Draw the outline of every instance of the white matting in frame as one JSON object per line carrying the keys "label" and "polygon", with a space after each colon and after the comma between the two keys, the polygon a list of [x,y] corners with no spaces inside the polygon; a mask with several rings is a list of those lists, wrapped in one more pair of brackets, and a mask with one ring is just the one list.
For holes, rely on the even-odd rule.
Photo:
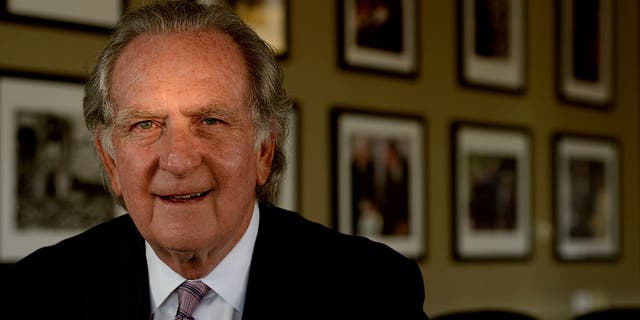
{"label": "white matting in frame", "polygon": [[[337,153],[336,165],[338,230],[343,233],[363,235],[373,240],[384,243],[411,258],[418,259],[425,255],[425,219],[424,173],[425,163],[423,145],[424,123],[420,118],[363,113],[352,111],[339,112],[335,122],[337,133],[336,149]],[[381,204],[363,209],[359,202],[358,205],[360,215],[354,214],[353,185],[353,164],[361,142],[368,141],[375,167],[375,176],[379,179],[372,179],[375,186],[382,186],[376,197],[375,201],[383,201],[383,194],[393,193],[389,185],[389,179],[382,181],[389,166],[385,161],[390,143],[395,144],[401,158],[405,158],[406,168],[402,179],[408,189],[402,201],[388,201],[395,204],[392,209],[397,211],[402,206],[409,212],[399,212],[407,217],[403,228],[397,228],[391,232],[385,231],[389,216]]]}
{"label": "white matting in frame", "polygon": [[526,0],[459,0],[460,20],[459,24],[460,31],[461,69],[460,74],[463,83],[472,86],[486,87],[510,91],[520,91],[526,88],[526,61],[525,6]]}
{"label": "white matting in frame", "polygon": [[284,150],[287,160],[287,166],[278,189],[276,205],[287,210],[294,211],[299,211],[299,206],[298,202],[299,198],[299,169],[298,160],[299,154],[298,150],[299,146],[299,108],[294,106],[293,110],[289,115],[289,134],[285,143]]}
{"label": "white matting in frame", "polygon": [[116,24],[124,9],[124,1],[120,0],[58,0],[54,1],[46,0],[7,0],[7,11],[11,14],[51,20],[55,21],[68,22],[92,26],[97,26],[107,28],[112,28]]}
{"label": "white matting in frame", "polygon": [[556,204],[556,253],[560,260],[581,260],[614,259],[619,253],[619,175],[619,154],[616,142],[612,139],[561,134],[555,139]]}
{"label": "white matting in frame", "polygon": [[0,152],[3,156],[0,165],[0,261],[13,262],[44,245],[51,245],[63,239],[78,233],[93,225],[113,217],[115,212],[112,198],[104,188],[97,157],[93,150],[89,133],[83,121],[82,113],[83,85],[79,83],[6,77],[1,77],[0,82]]}
{"label": "white matting in frame", "polygon": [[[455,210],[454,214],[455,240],[455,254],[458,259],[517,259],[525,258],[530,254],[532,247],[532,230],[530,207],[530,186],[531,182],[530,163],[530,140],[526,131],[487,127],[480,125],[458,125],[454,126],[455,146]],[[511,198],[510,207],[515,212],[508,212],[514,217],[506,222],[496,223],[498,213],[492,211],[495,207],[491,205],[488,214],[475,213],[487,208],[481,204],[472,211],[472,203],[477,197],[479,202],[486,201],[500,202],[500,191],[487,191],[478,180],[484,178],[498,185],[506,186],[507,192]],[[508,182],[502,184],[503,178]],[[505,170],[497,168],[501,165]],[[487,221],[478,222],[483,219]]]}

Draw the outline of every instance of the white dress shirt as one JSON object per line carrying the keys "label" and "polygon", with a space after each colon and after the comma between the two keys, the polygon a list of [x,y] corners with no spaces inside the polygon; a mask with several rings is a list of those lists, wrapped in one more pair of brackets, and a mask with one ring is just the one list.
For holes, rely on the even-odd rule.
{"label": "white dress shirt", "polygon": [[[215,319],[228,320],[240,320],[242,316],[248,279],[248,274],[259,225],[259,211],[258,204],[256,201],[249,225],[243,236],[227,255],[210,273],[200,280],[207,284],[211,289],[192,314],[196,320],[211,320]],[[170,268],[157,256],[148,243],[146,243],[146,255],[149,274],[151,305],[154,320],[173,320],[178,309],[178,297],[175,290],[185,279]]]}

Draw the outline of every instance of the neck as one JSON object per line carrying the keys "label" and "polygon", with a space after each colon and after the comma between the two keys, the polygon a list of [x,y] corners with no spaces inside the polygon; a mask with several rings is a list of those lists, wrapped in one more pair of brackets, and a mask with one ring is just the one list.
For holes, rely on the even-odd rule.
{"label": "neck", "polygon": [[242,238],[247,230],[253,215],[249,213],[241,223],[232,236],[225,241],[221,241],[216,244],[202,248],[191,250],[178,250],[164,247],[156,243],[149,242],[149,244],[160,260],[161,260],[174,271],[186,279],[192,280],[202,278],[206,276],[220,263]]}
{"label": "neck", "polygon": [[216,246],[203,251],[180,251],[164,248],[150,243],[152,248],[160,259],[168,266],[177,273],[186,279],[192,280],[202,278],[209,274],[227,255],[236,244],[237,244],[248,227],[248,222],[243,227],[241,232],[234,238],[220,246]]}

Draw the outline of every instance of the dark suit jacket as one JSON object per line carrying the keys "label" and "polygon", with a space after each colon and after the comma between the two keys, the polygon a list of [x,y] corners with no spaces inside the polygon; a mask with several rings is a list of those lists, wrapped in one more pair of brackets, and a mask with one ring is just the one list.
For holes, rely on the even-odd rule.
{"label": "dark suit jacket", "polygon": [[[260,224],[250,269],[243,319],[426,319],[423,309],[424,289],[421,274],[415,263],[383,245],[364,238],[344,235],[307,220],[297,214],[267,205],[261,205]],[[148,276],[144,248],[144,241],[129,216],[124,215],[50,247],[41,249],[18,262],[12,271],[15,288],[4,292],[10,295],[8,307],[16,319],[148,319],[150,311]]]}

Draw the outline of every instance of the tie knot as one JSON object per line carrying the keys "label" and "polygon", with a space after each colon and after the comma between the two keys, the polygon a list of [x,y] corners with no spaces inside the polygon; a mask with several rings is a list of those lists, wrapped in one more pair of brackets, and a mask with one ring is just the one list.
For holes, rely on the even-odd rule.
{"label": "tie knot", "polygon": [[179,286],[177,290],[179,302],[178,310],[176,315],[176,319],[185,319],[194,320],[192,314],[194,310],[204,297],[210,289],[206,284],[200,281],[185,281]]}

